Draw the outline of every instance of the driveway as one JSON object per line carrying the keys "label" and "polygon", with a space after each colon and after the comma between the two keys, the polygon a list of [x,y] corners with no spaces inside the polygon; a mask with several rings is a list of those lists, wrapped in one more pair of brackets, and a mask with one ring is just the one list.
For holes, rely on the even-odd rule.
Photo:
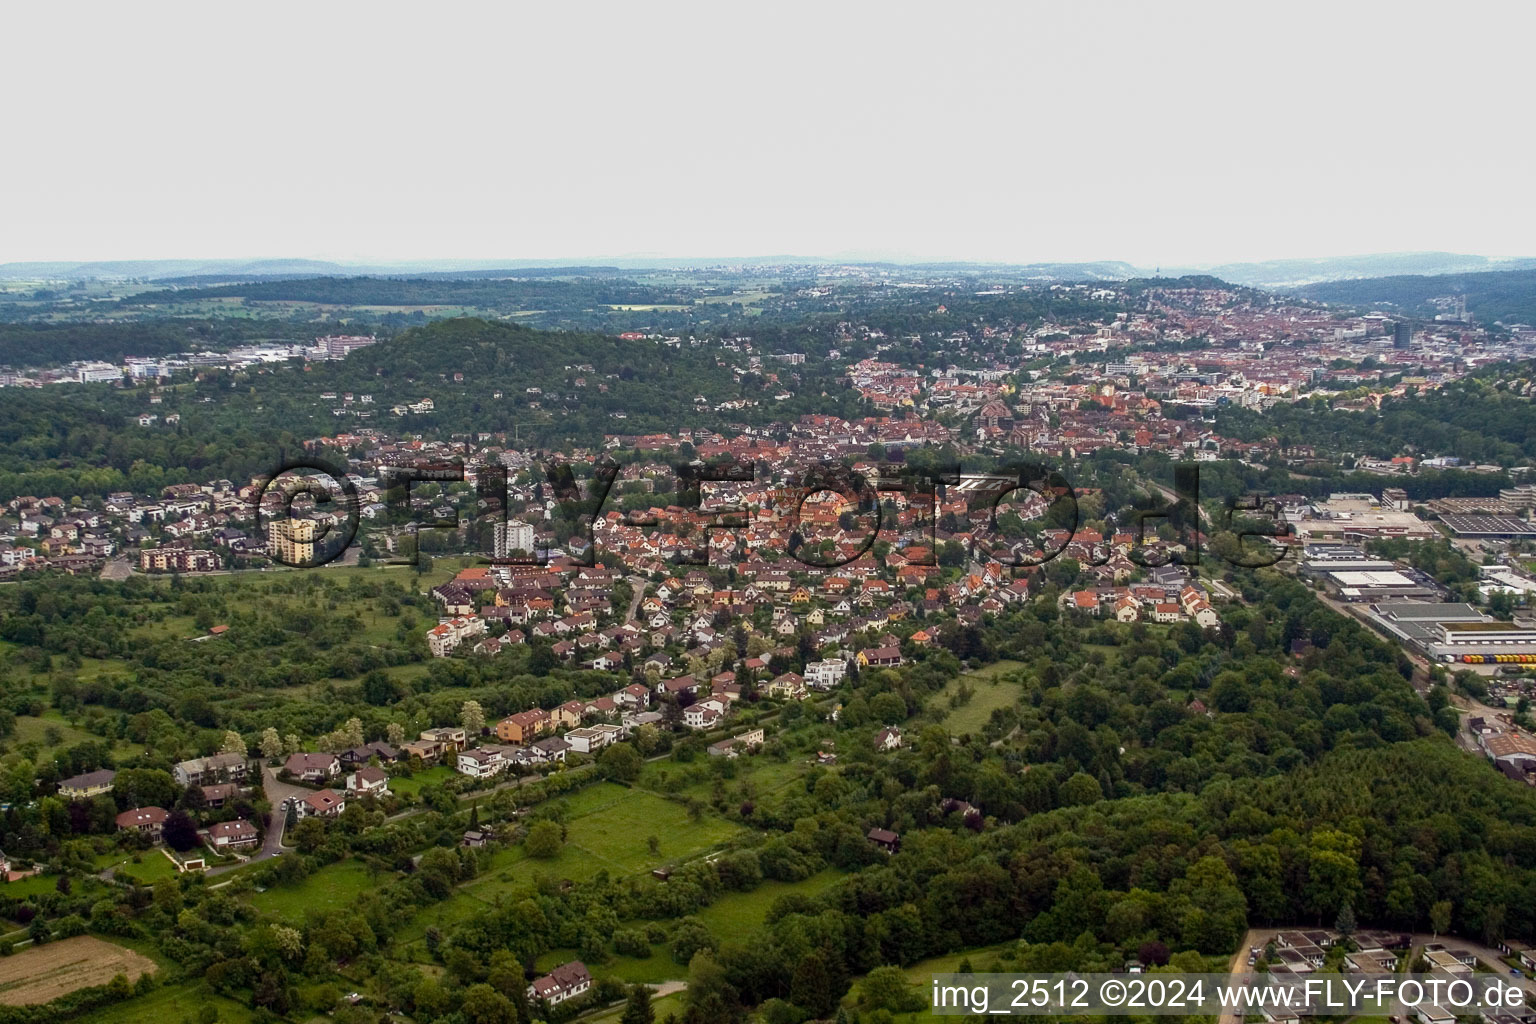
{"label": "driveway", "polygon": [[283,852],[282,842],[287,816],[282,806],[283,801],[288,798],[302,796],[313,791],[299,786],[289,784],[276,779],[276,769],[263,765],[263,792],[271,807],[271,823],[265,834],[261,849],[240,864],[214,866],[206,873],[211,876],[225,873],[250,863],[271,859]]}

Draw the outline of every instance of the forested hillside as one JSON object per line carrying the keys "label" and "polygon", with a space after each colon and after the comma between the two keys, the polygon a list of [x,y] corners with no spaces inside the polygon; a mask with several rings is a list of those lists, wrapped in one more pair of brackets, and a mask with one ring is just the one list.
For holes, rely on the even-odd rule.
{"label": "forested hillside", "polygon": [[1536,269],[1515,270],[1426,276],[1408,275],[1322,283],[1299,288],[1296,293],[1311,300],[1361,307],[1388,306],[1412,315],[1433,315],[1436,310],[1430,300],[1465,295],[1468,310],[1483,322],[1494,322],[1536,324]]}
{"label": "forested hillside", "polygon": [[1220,413],[1221,429],[1240,439],[1254,441],[1276,436],[1284,446],[1303,444],[1383,458],[1399,455],[1452,455],[1472,461],[1511,465],[1536,455],[1536,408],[1527,389],[1536,373],[1536,364],[1526,363],[1496,368],[1423,394],[1383,398],[1377,411],[1334,410],[1327,399],[1278,404],[1262,414],[1234,408]]}

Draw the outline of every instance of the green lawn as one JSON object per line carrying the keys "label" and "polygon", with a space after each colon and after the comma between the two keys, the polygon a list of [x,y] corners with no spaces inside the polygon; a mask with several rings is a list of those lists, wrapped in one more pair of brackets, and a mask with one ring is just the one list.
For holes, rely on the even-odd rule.
{"label": "green lawn", "polygon": [[247,898],[257,909],[295,922],[302,921],[307,911],[326,911],[349,905],[363,893],[382,884],[382,880],[373,876],[367,867],[353,859],[326,866],[297,884],[281,884],[259,893],[252,892]]}
{"label": "green lawn", "polygon": [[42,874],[32,876],[12,882],[0,882],[0,893],[13,897],[22,898],[56,890],[58,875]]}
{"label": "green lawn", "polygon": [[408,778],[403,776],[393,776],[388,780],[391,791],[404,796],[413,796],[419,793],[422,787],[431,784],[441,784],[456,775],[453,769],[442,764],[416,773]]}
{"label": "green lawn", "polygon": [[[951,681],[938,696],[934,706],[944,714],[943,724],[952,734],[959,735],[980,733],[995,709],[1011,706],[1018,700],[1022,692],[1019,686],[1004,677],[1010,673],[1025,668],[1020,662],[1004,660],[962,675]],[[970,686],[975,694],[965,703],[951,709],[949,699],[959,691],[962,684]]]}
{"label": "green lawn", "polygon": [[162,879],[175,877],[178,873],[174,864],[156,848],[138,853],[140,859],[137,864],[132,861],[133,853],[117,852],[97,858],[97,864],[102,868],[115,867],[117,875],[131,878],[142,883],[151,884]]}

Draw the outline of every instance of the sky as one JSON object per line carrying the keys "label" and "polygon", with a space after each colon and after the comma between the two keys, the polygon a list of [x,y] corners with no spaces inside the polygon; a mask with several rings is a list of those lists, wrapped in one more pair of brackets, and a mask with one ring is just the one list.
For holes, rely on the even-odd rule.
{"label": "sky", "polygon": [[1536,133],[1529,131],[1529,55],[1536,5],[1376,3],[705,3],[499,3],[23,4],[4,13],[1,261],[300,257],[362,261],[767,256],[999,261],[1118,259],[1150,266],[1440,249],[1496,256],[1536,256]]}

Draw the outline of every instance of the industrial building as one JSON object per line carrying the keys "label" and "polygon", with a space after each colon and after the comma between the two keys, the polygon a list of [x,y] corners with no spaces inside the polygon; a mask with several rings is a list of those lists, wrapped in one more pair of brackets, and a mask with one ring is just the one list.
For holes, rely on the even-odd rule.
{"label": "industrial building", "polygon": [[1371,557],[1356,545],[1310,544],[1305,546],[1299,570],[1303,575],[1323,580],[1344,600],[1373,602],[1392,599],[1417,599],[1427,601],[1441,601],[1446,594],[1445,589],[1427,574],[1410,567],[1401,567],[1391,561]]}
{"label": "industrial building", "polygon": [[1511,516],[1467,514],[1449,514],[1441,516],[1441,521],[1459,537],[1498,539],[1536,539],[1536,527],[1526,520]]}
{"label": "industrial building", "polygon": [[1446,663],[1481,664],[1536,663],[1536,628],[1496,620],[1468,603],[1425,603],[1405,601],[1382,601],[1371,606],[1369,620],[1378,630],[1435,661]]}

